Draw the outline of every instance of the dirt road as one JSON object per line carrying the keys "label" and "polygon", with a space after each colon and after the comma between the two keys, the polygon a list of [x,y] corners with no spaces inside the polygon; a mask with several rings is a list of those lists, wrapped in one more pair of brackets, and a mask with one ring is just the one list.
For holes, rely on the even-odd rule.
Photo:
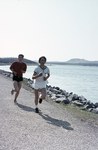
{"label": "dirt road", "polygon": [[0,150],[97,150],[98,148],[98,129],[97,127],[93,127],[86,123],[74,117],[66,111],[63,110],[45,101],[44,100],[42,104],[39,104],[39,108],[40,110],[39,114],[35,113],[34,98],[34,94],[22,88],[20,94],[18,98],[18,103],[16,104],[13,103],[14,96],[11,95],[10,92],[12,88],[12,81],[9,80],[1,75],[0,76]]}

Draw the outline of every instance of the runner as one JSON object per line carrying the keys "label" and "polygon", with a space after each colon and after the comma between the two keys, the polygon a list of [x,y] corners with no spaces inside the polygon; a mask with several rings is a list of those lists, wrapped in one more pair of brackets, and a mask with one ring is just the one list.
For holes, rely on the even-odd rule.
{"label": "runner", "polygon": [[[35,79],[34,87],[35,97],[35,112],[38,113],[39,113],[38,106],[38,98],[39,100],[40,105],[41,104],[43,99],[47,98],[46,97],[46,86],[48,82],[47,83],[47,79],[48,79],[50,75],[50,71],[48,67],[46,66],[45,65],[46,61],[46,57],[43,56],[39,58],[39,63],[40,65],[39,66],[35,68],[34,73],[32,77],[32,79]],[[41,93],[40,97],[39,95],[39,90]]]}
{"label": "runner", "polygon": [[14,89],[12,89],[11,93],[13,96],[14,92],[16,92],[14,100],[14,102],[18,102],[16,100],[18,96],[22,85],[23,77],[22,78],[23,74],[24,72],[25,74],[27,67],[27,66],[23,61],[24,55],[23,54],[19,54],[18,57],[18,61],[13,62],[11,66],[10,67],[11,72],[12,70],[13,76],[13,81]]}

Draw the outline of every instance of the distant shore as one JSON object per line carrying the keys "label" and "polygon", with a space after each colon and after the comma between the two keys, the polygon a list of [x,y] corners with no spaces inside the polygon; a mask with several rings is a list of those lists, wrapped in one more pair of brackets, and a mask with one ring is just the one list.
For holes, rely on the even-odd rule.
{"label": "distant shore", "polygon": [[[57,61],[48,61],[47,64],[52,65],[72,65],[87,66],[98,66],[98,61],[89,61],[84,59],[74,58],[72,59],[71,59],[68,61],[63,62]],[[18,60],[18,58],[9,57],[7,58],[0,58],[0,65],[9,65],[13,62]],[[37,65],[39,64],[35,61],[34,61],[27,59],[24,58],[24,62],[28,65]]]}

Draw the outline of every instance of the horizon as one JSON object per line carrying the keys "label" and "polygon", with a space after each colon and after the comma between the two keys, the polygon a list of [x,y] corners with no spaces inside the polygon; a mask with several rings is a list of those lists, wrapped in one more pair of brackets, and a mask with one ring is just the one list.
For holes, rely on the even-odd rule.
{"label": "horizon", "polygon": [[[73,59],[69,59],[68,61],[76,59],[89,61],[93,61],[91,60],[87,60],[83,58],[82,59],[78,58],[71,58]],[[68,62],[66,61],[61,61],[55,60],[57,61],[46,61],[49,62]],[[32,61],[38,62],[38,60],[32,60],[24,57],[23,59],[26,59]],[[18,60],[18,57],[0,57],[1,58],[15,58],[16,59],[17,58]],[[94,61],[98,61],[98,60],[92,60]]]}
{"label": "horizon", "polygon": [[25,58],[27,58],[30,60],[38,60],[40,56],[46,56],[48,61],[56,61],[65,62],[73,58],[77,58],[92,61],[98,61],[98,43],[97,45],[98,37],[98,0],[81,0],[83,1],[71,0],[46,0],[48,1],[40,0],[14,0],[16,1],[8,0],[9,1],[0,0],[0,23],[1,21],[0,28],[0,57],[17,57],[19,53],[23,53]]}

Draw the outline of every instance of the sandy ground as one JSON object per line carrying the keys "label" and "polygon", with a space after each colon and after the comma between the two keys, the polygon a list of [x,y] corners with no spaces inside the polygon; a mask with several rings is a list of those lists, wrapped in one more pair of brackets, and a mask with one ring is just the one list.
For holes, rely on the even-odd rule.
{"label": "sandy ground", "polygon": [[19,102],[15,105],[13,101],[14,97],[14,94],[13,97],[10,93],[11,89],[12,89],[13,85],[12,81],[9,80],[1,75],[0,76],[0,150],[97,150],[98,148],[98,127],[95,127],[90,125],[85,122],[79,120],[79,119],[75,118],[65,110],[65,111],[45,101],[44,100],[42,104],[39,104],[39,108],[40,110],[39,114],[35,113],[34,96],[34,94],[22,88],[20,92],[20,94],[17,100]]}

